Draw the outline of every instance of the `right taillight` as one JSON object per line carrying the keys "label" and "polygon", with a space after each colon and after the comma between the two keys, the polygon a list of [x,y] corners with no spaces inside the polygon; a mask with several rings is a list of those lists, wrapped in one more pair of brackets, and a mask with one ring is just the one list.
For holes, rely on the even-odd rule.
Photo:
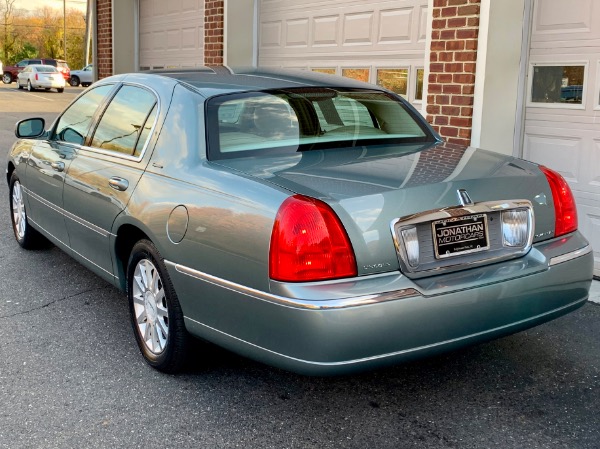
{"label": "right taillight", "polygon": [[577,213],[575,200],[570,188],[565,180],[559,173],[544,166],[539,167],[545,175],[549,183],[551,190],[553,199],[555,214],[555,237],[557,237],[577,230],[578,222]]}
{"label": "right taillight", "polygon": [[348,236],[335,212],[326,204],[321,201],[299,195],[295,195],[285,200],[279,209],[272,232],[269,259],[269,272],[271,279],[287,282],[305,282],[357,276],[357,267],[353,249]]}

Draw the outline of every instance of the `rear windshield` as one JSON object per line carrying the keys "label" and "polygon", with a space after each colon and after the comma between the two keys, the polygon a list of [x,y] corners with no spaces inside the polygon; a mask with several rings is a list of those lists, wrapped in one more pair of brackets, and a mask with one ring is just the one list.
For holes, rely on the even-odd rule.
{"label": "rear windshield", "polygon": [[433,137],[423,122],[399,100],[385,92],[359,89],[340,89],[328,88],[305,88],[278,90],[225,95],[209,99],[207,107],[207,128],[209,132],[209,158],[218,159],[321,149],[372,145],[424,142],[432,141]]}
{"label": "rear windshield", "polygon": [[36,68],[37,72],[46,73],[53,73],[57,72],[56,68],[55,67],[47,66],[43,67],[42,65],[42,67],[38,67]]}

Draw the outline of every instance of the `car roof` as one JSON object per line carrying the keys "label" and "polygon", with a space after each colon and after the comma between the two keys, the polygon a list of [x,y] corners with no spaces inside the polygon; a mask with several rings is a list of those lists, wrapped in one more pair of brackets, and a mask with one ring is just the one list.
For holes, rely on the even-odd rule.
{"label": "car roof", "polygon": [[[223,66],[216,67],[200,67],[188,69],[165,69],[141,72],[138,76],[151,75],[157,75],[174,79],[192,86],[204,96],[209,97],[225,93],[310,86],[317,87],[337,87],[379,89],[375,86],[347,78],[338,77],[309,71],[261,68],[234,68]],[[127,75],[128,81],[133,81],[136,74]]]}

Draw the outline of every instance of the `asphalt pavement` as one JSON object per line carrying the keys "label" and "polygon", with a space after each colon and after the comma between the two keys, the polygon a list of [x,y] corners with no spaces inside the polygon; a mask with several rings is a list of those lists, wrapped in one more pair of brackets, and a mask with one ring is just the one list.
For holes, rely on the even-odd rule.
{"label": "asphalt pavement", "polygon": [[[148,367],[139,354],[127,316],[126,297],[52,246],[38,251],[24,251],[15,243],[10,224],[7,185],[2,179],[0,189],[0,259],[0,449],[41,448],[399,448],[600,448],[600,306],[591,302],[568,316],[512,336],[429,359],[358,375],[327,378],[304,377],[256,363],[211,346],[197,344],[190,356],[192,365],[182,375],[164,375]],[[24,117],[43,116],[49,122],[83,89],[67,88],[63,94],[17,91],[13,86],[0,85],[0,155],[5,155],[14,140],[13,123]],[[600,299],[600,290],[596,281],[594,297]]]}

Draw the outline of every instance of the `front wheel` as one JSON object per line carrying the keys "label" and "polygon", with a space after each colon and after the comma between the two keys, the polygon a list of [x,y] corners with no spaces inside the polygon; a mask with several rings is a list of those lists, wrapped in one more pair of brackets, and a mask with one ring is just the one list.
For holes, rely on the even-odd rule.
{"label": "front wheel", "polygon": [[76,76],[72,76],[69,81],[69,84],[74,87],[75,87],[79,86],[80,82],[79,78]]}
{"label": "front wheel", "polygon": [[127,290],[131,322],[138,345],[147,363],[158,370],[169,373],[180,371],[185,362],[189,337],[185,327],[182,310],[162,258],[155,246],[149,240],[141,240],[134,247],[130,255],[127,272]]}
{"label": "front wheel", "polygon": [[23,188],[16,174],[13,173],[10,180],[10,205],[12,225],[15,237],[19,245],[25,249],[34,249],[40,247],[43,240],[41,234],[29,225],[23,195]]}
{"label": "front wheel", "polygon": [[9,73],[4,73],[2,77],[2,80],[4,84],[11,84],[13,80],[13,78],[11,74]]}

